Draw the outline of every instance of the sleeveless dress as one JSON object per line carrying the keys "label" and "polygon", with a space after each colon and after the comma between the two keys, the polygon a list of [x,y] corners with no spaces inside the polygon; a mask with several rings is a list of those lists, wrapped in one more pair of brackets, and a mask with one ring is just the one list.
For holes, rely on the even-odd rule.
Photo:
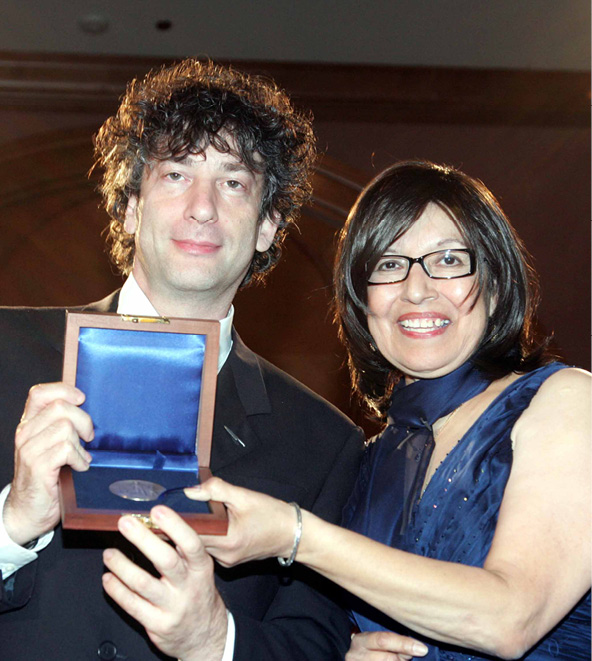
{"label": "sleeveless dress", "polygon": [[[415,462],[424,472],[419,477],[421,483],[429,462],[417,454],[413,456],[401,451],[401,444],[395,448],[387,429],[367,448],[354,492],[344,510],[344,525],[352,530],[399,549],[435,559],[482,567],[490,549],[505,488],[512,465],[512,449],[510,435],[513,425],[527,407],[544,380],[565,365],[553,363],[526,374],[512,383],[497,397],[440,464],[430,481],[423,496],[409,508],[404,507],[397,484],[404,480],[406,462]],[[522,658],[531,661],[544,661],[559,659],[567,661],[590,660],[590,591],[566,617]],[[411,632],[367,604],[356,602],[352,616],[361,631],[392,630],[421,639],[415,632]],[[468,661],[492,658],[440,642],[422,639],[430,651],[423,659],[449,661]]]}

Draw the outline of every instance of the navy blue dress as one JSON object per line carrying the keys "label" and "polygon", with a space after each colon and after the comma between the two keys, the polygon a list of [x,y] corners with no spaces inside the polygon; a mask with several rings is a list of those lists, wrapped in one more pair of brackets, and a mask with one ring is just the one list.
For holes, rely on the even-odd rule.
{"label": "navy blue dress", "polygon": [[[489,551],[495,531],[499,510],[512,465],[512,449],[510,435],[513,425],[526,408],[544,380],[564,365],[553,363],[520,377],[500,394],[446,457],[432,477],[422,498],[411,507],[404,526],[400,526],[404,508],[397,492],[397,484],[403,480],[406,462],[415,462],[426,471],[427,463],[419,455],[412,457],[395,446],[386,430],[368,447],[354,492],[344,511],[344,524],[350,529],[396,548],[426,557],[481,567]],[[529,661],[566,660],[590,660],[590,592],[554,629],[523,657]],[[354,618],[361,631],[391,630],[406,634],[410,633],[388,617],[365,604],[360,603],[355,606]],[[489,658],[439,642],[423,640],[429,647],[428,660],[465,661]],[[410,632],[413,637],[421,639],[415,632]],[[393,485],[390,495],[387,484]]]}

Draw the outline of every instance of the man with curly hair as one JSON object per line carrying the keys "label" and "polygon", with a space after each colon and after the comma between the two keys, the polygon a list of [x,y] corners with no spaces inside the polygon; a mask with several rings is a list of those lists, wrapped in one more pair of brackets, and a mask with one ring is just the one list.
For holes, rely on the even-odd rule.
{"label": "man with curly hair", "polygon": [[[315,154],[310,119],[294,110],[285,94],[271,82],[209,63],[188,60],[131,83],[116,115],[105,122],[95,140],[97,163],[105,171],[101,190],[110,219],[111,258],[126,279],[121,290],[83,310],[221,320],[218,384],[211,463],[213,472],[227,480],[301,505],[335,522],[354,481],[362,443],[360,432],[337,410],[248,349],[232,329],[233,299],[239,288],[264,278],[279,259],[284,232],[310,194],[309,177]],[[61,531],[56,481],[61,465],[85,471],[92,459],[83,446],[94,437],[93,422],[80,407],[85,394],[59,382],[65,311],[61,309],[0,309],[1,371],[0,479],[9,484],[0,495],[0,569],[3,578],[0,596],[0,659],[107,659],[262,660],[342,659],[349,645],[349,622],[324,585],[301,569],[261,561],[234,570],[215,567],[196,534],[188,537],[184,526],[171,536],[172,546],[126,516],[120,522],[121,535]],[[163,507],[155,509],[156,517],[173,515]]]}

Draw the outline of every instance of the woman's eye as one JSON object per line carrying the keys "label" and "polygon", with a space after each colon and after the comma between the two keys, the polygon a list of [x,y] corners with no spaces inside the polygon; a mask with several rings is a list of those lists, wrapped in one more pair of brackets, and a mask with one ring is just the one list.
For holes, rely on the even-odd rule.
{"label": "woman's eye", "polygon": [[389,259],[381,262],[377,265],[376,270],[383,271],[390,271],[399,269],[403,267],[402,263],[397,260]]}

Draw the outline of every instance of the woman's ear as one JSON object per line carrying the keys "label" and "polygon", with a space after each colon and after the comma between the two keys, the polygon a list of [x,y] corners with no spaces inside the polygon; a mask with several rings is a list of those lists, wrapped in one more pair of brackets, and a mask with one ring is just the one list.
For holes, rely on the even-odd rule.
{"label": "woman's ear", "polygon": [[495,311],[497,306],[498,299],[497,294],[492,294],[489,298],[488,313],[489,317],[491,317]]}

